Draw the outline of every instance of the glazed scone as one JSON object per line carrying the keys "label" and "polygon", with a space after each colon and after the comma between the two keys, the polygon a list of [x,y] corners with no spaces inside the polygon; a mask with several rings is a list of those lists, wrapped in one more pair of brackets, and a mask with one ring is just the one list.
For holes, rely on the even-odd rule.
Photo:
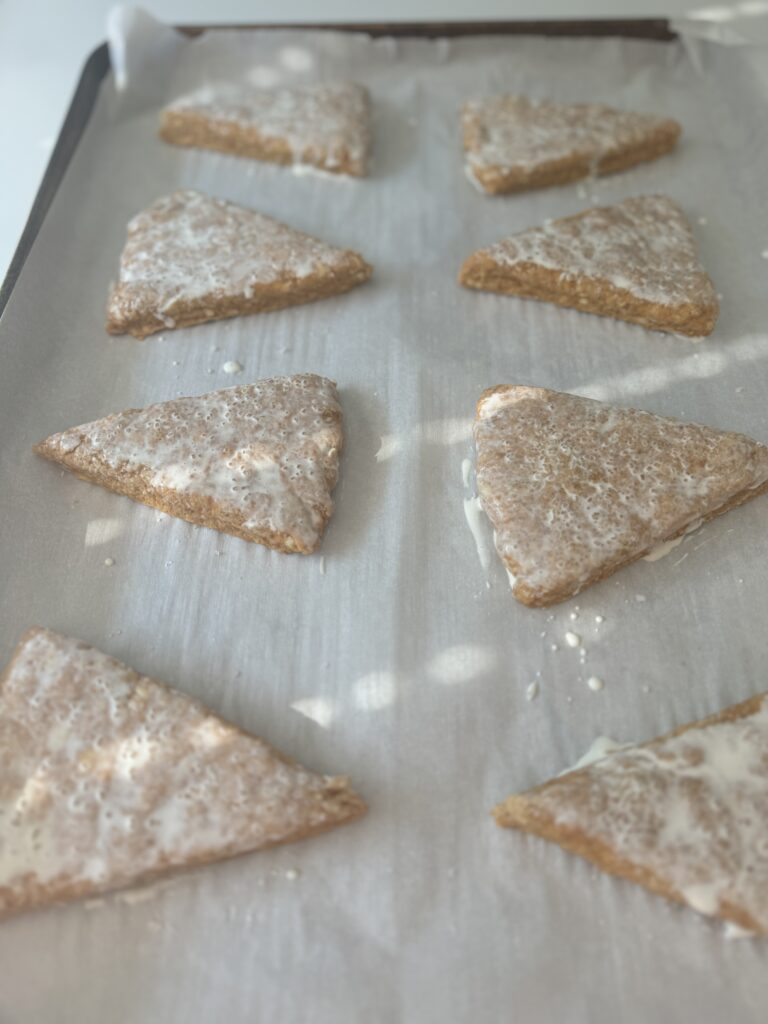
{"label": "glazed scone", "polygon": [[316,775],[286,758],[258,738],[225,721],[188,696],[142,675],[86,644],[37,627],[25,633],[0,681],[0,760],[3,766],[0,788],[0,916],[145,882],[171,870],[187,868],[310,836],[359,817],[367,809],[345,778]]}
{"label": "glazed scone", "polygon": [[713,284],[699,260],[692,232],[680,208],[666,196],[644,196],[623,201],[615,206],[595,208],[516,234],[471,255],[461,267],[459,281],[466,287],[544,301],[585,312],[635,323],[654,330],[699,337],[712,333],[720,310]]}
{"label": "glazed scone", "polygon": [[333,510],[331,492],[336,483],[343,438],[341,409],[334,381],[312,374],[302,374],[219,390],[204,395],[174,399],[142,409],[130,409],[51,436],[36,446],[34,451],[89,481],[180,518],[285,552],[311,553],[317,547]]}
{"label": "glazed scone", "polygon": [[489,194],[507,193],[573,182],[590,176],[612,173],[661,156],[675,147],[682,127],[672,119],[620,110],[600,104],[563,104],[545,100],[535,101],[525,96],[501,94],[470,101],[461,109],[466,172],[472,183]]}
{"label": "glazed scone", "polygon": [[140,339],[156,332],[236,316],[276,310],[340,294],[368,280],[373,270],[357,252],[336,248],[257,212],[190,189],[160,199],[129,222],[127,240],[121,257],[118,283],[111,289],[107,313],[107,330],[115,335],[129,333]]}
{"label": "glazed scone", "polygon": [[485,391],[478,402],[474,430],[476,449],[478,494],[484,510],[494,527],[496,549],[509,574],[514,597],[528,606],[546,606],[563,601],[666,543],[768,489],[768,447],[745,436],[536,387],[502,384]]}
{"label": "glazed scone", "polygon": [[592,763],[561,775],[528,792],[510,797],[494,810],[498,825],[520,829],[551,841],[597,865],[603,871],[633,881],[658,894],[757,933],[768,935],[768,697],[762,694],[701,721],[686,725],[667,735],[645,744],[621,746]]}
{"label": "glazed scone", "polygon": [[161,111],[159,132],[162,139],[172,144],[208,149],[285,165],[305,165],[333,173],[366,176],[370,145],[370,97],[364,86],[353,82],[263,89],[221,81],[179,98]]}

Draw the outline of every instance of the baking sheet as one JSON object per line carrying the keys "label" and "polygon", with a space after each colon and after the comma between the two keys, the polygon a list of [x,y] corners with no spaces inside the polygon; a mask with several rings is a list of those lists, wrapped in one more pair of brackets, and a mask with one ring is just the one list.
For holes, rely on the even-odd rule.
{"label": "baking sheet", "polygon": [[[481,389],[503,381],[540,384],[768,438],[767,247],[764,51],[715,44],[532,38],[379,41],[333,33],[221,31],[190,41],[130,11],[111,22],[111,42],[122,89],[110,77],[0,323],[0,655],[5,661],[23,628],[37,622],[77,636],[196,697],[318,771],[347,772],[372,809],[364,821],[317,839],[201,870],[146,891],[19,917],[0,926],[0,1022],[352,1021],[763,1022],[768,991],[765,943],[725,940],[720,926],[598,872],[549,844],[496,828],[487,814],[496,801],[566,768],[600,735],[641,740],[766,689],[766,498],[707,525],[659,563],[642,562],[549,612],[517,605],[495,554],[484,571],[463,511],[462,463],[471,455],[470,426]],[[76,480],[31,455],[30,445],[50,432],[124,408],[279,374],[324,373],[339,381],[348,437],[335,515],[317,556],[287,557],[172,519]],[[178,186],[200,188],[262,210],[334,243],[357,248],[376,266],[373,281],[345,296],[283,312],[167,333],[141,343],[104,334],[104,306],[130,215]],[[454,280],[463,257],[502,235],[601,202],[662,190],[683,203],[723,302],[715,336],[699,344],[568,311],[462,290]],[[464,97],[500,88],[669,113],[686,126],[678,153],[620,176],[522,196],[491,199],[474,192],[462,174],[456,111]],[[375,112],[375,167],[368,181],[331,181],[220,155],[166,147],[155,138],[156,108],[180,92],[224,75],[264,83],[354,77],[371,87]],[[563,641],[570,628],[584,639],[586,665]],[[229,359],[246,368],[236,380],[221,371]],[[606,680],[599,694],[585,686],[591,673]]]}

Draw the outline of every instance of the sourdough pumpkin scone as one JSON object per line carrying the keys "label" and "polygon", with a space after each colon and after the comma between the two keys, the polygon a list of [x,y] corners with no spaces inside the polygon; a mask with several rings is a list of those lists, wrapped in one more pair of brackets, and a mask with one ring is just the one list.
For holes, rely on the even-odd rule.
{"label": "sourdough pumpkin scone", "polygon": [[644,886],[651,891],[754,932],[768,936],[768,694],[763,694],[645,744],[621,747],[585,767],[567,772],[526,793],[510,796],[493,811],[498,825],[522,830],[544,838],[596,864],[602,870]]}
{"label": "sourdough pumpkin scone", "polygon": [[192,397],[175,399],[140,409],[132,409],[53,435],[36,446],[34,451],[83,478],[169,514],[285,552],[310,553],[317,547],[333,510],[331,492],[338,478],[339,454],[343,443],[341,407],[334,382],[311,373],[270,379]]}
{"label": "sourdough pumpkin scone", "polygon": [[356,176],[366,176],[370,142],[370,103],[368,91],[359,83],[347,82],[266,89],[224,82],[208,86],[180,98],[161,111],[160,136],[165,141],[177,145],[211,149],[273,163],[308,165],[328,172]]}
{"label": "sourdough pumpkin scone", "polygon": [[708,520],[768,490],[768,447],[740,434],[725,432],[537,387],[501,384],[484,392],[478,402],[474,430],[476,448],[478,493],[484,510],[494,527],[496,550],[509,573],[513,596],[526,605],[547,606],[562,601]]}
{"label": "sourdough pumpkin scone", "polygon": [[489,194],[506,193],[572,182],[594,175],[613,173],[661,156],[675,147],[682,127],[672,119],[619,110],[602,104],[564,104],[543,100],[535,101],[525,96],[501,94],[470,101],[462,109],[462,123],[466,173],[472,183]]}
{"label": "sourdough pumpkin scone", "polygon": [[121,260],[118,280],[110,292],[107,314],[107,330],[114,334],[130,333],[141,340],[154,332],[242,315],[275,310],[341,294],[368,280],[373,270],[357,252],[336,248],[253,210],[189,189],[161,198],[131,220]]}
{"label": "sourdough pumpkin scone", "polygon": [[700,263],[691,229],[678,205],[666,196],[642,196],[608,207],[598,207],[521,232],[471,255],[462,266],[458,280],[466,287],[544,301],[590,313],[636,323],[655,330],[702,338],[713,331],[720,307],[711,280]]}
{"label": "sourdough pumpkin scone", "polygon": [[142,675],[90,646],[46,629],[34,628],[22,638],[0,681],[0,916],[148,881],[163,873],[199,865],[310,836],[359,817],[367,808],[344,778],[317,775],[281,755],[262,740],[225,721],[188,696]]}

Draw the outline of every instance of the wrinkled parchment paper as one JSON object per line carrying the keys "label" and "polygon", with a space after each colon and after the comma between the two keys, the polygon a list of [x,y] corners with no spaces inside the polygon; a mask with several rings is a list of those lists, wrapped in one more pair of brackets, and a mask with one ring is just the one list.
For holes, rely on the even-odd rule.
{"label": "wrinkled parchment paper", "polygon": [[[0,924],[0,1022],[21,1022],[441,1022],[566,1024],[765,1021],[768,1003],[767,944],[726,940],[721,926],[600,873],[554,846],[497,828],[488,817],[494,803],[567,767],[602,733],[623,741],[644,739],[768,688],[768,499],[762,498],[708,525],[655,564],[641,562],[553,611],[525,609],[514,601],[495,554],[484,569],[464,513],[463,461],[471,455],[470,420],[481,389],[504,381],[540,384],[742,431],[768,442],[768,262],[766,50],[695,40],[686,43],[509,37],[397,42],[332,33],[221,31],[191,41],[130,13],[112,21],[110,32],[121,89],[110,76],[0,324],[0,654],[5,661],[22,630],[35,622],[72,634],[193,695],[316,770],[348,773],[371,807],[366,820],[317,839],[207,868],[146,891],[29,915]],[[335,515],[318,555],[288,557],[169,518],[75,479],[33,456],[29,446],[49,433],[123,408],[302,370],[327,374],[339,382],[348,436]],[[129,218],[157,197],[180,186],[199,188],[264,211],[331,242],[359,249],[376,267],[372,282],[337,300],[136,340],[106,336],[103,312]],[[660,190],[683,203],[723,303],[716,334],[700,344],[552,307],[462,290],[454,281],[464,256],[503,235],[588,206]],[[563,99],[597,100],[678,117],[686,131],[677,153],[614,178],[514,197],[487,199],[465,181],[458,142],[457,109],[466,96],[504,89]],[[375,102],[375,166],[368,181],[328,180],[225,156],[164,146],[155,136],[157,107],[183,91],[223,76],[265,84],[351,77],[368,84]],[[580,635],[587,661],[563,641],[567,629]],[[229,359],[245,367],[236,379],[222,371]],[[600,693],[585,685],[591,674],[606,682]],[[481,522],[480,548],[490,545],[490,529]]]}

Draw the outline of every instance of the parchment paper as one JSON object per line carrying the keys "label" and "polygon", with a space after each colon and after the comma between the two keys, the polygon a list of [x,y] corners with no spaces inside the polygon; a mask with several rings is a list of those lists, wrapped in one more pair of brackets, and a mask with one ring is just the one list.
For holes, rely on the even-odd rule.
{"label": "parchment paper", "polygon": [[[318,771],[347,772],[371,806],[367,819],[323,837],[201,870],[145,892],[18,917],[0,925],[0,1022],[21,1022],[445,1022],[763,1022],[768,998],[765,942],[727,941],[720,925],[600,873],[554,846],[497,828],[488,816],[494,803],[571,765],[600,733],[622,741],[645,739],[767,688],[768,502],[764,497],[708,525],[658,563],[641,562],[551,612],[518,606],[495,554],[484,571],[463,511],[462,462],[471,455],[470,424],[479,391],[501,381],[540,384],[742,431],[768,442],[768,262],[768,134],[765,129],[765,51],[696,41],[694,61],[682,43],[501,37],[455,41],[377,41],[337,34],[225,31],[189,41],[140,17],[123,15],[110,26],[123,89],[110,78],[0,324],[0,656],[5,660],[23,629],[36,622],[70,633],[195,696]],[[301,370],[328,374],[339,381],[348,437],[335,515],[318,556],[285,556],[169,518],[80,481],[33,457],[29,446],[49,433],[123,408]],[[131,215],[178,186],[196,187],[247,204],[334,243],[357,248],[376,266],[373,281],[348,295],[295,309],[136,340],[106,336],[103,309]],[[599,203],[660,190],[683,203],[723,301],[716,334],[700,344],[569,311],[463,290],[454,281],[464,256],[508,233]],[[599,100],[679,117],[686,130],[677,153],[617,177],[514,197],[488,199],[465,181],[458,141],[457,108],[465,97],[500,88],[563,99]],[[334,181],[219,155],[164,146],[155,136],[157,108],[183,90],[223,76],[265,83],[354,77],[371,87],[375,109],[375,169],[368,181]],[[588,658],[563,643],[568,628],[580,634]],[[221,372],[227,359],[244,364],[237,379]],[[606,681],[598,694],[585,685],[592,673]]]}

